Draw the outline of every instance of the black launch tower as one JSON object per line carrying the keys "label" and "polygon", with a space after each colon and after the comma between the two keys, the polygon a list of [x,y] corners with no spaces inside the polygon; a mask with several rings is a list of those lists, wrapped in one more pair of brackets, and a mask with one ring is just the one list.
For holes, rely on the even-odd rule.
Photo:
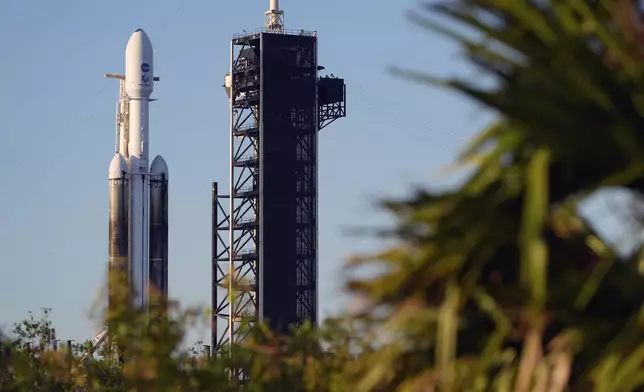
{"label": "black launch tower", "polygon": [[277,332],[288,333],[290,325],[302,325],[306,320],[316,325],[318,317],[318,179],[318,132],[335,120],[346,116],[346,87],[343,79],[320,76],[317,55],[318,38],[315,32],[284,30],[282,26],[283,11],[268,10],[266,28],[233,37],[230,50],[231,63],[225,86],[230,100],[230,183],[228,189],[222,193],[218,183],[213,183],[212,302],[213,309],[212,342],[213,354],[218,355],[226,343],[242,341],[250,332],[255,322],[266,322]]}

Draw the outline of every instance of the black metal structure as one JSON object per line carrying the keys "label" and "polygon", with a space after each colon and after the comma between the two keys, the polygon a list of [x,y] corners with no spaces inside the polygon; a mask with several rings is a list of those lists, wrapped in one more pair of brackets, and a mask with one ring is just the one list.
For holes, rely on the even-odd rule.
{"label": "black metal structure", "polygon": [[231,43],[231,65],[225,86],[230,99],[230,186],[228,195],[219,195],[217,183],[213,183],[212,294],[213,307],[212,344],[213,354],[218,355],[227,343],[242,341],[251,332],[255,321],[266,322],[278,333],[288,333],[290,326],[300,326],[306,321],[317,323],[317,171],[318,131],[337,119],[346,116],[346,89],[343,79],[318,76],[317,37],[313,32],[263,30],[234,37]]}

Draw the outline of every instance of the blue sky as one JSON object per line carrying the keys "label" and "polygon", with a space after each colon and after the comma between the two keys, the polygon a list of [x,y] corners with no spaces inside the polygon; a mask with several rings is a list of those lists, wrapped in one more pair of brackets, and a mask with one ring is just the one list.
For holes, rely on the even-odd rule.
{"label": "blue sky", "polygon": [[[43,306],[54,308],[52,317],[60,339],[80,339],[92,337],[97,327],[87,315],[103,282],[107,259],[107,171],[113,152],[118,81],[103,79],[103,73],[123,73],[126,40],[137,27],[146,30],[155,48],[155,73],[163,79],[155,87],[151,116],[150,153],[164,156],[171,170],[170,295],[186,304],[208,304],[210,296],[210,183],[217,180],[227,184],[228,138],[227,98],[221,86],[227,67],[231,34],[260,27],[269,0],[208,1],[204,0],[85,1],[81,0],[4,0],[0,2],[0,112],[2,116],[0,138],[3,185],[0,189],[0,326],[8,326]],[[374,206],[381,197],[402,196],[416,185],[444,185],[436,170],[449,162],[466,139],[488,121],[490,116],[453,94],[390,77],[386,67],[394,65],[417,68],[441,75],[457,73],[472,75],[451,43],[411,25],[403,15],[418,2],[282,0],[287,28],[318,30],[320,63],[331,73],[345,78],[348,86],[348,117],[325,129],[320,136],[320,303],[323,315],[335,313],[347,306],[348,299],[342,292],[342,265],[350,254],[377,249],[380,242],[369,238],[348,237],[342,230],[348,227],[390,223],[387,217]]]}

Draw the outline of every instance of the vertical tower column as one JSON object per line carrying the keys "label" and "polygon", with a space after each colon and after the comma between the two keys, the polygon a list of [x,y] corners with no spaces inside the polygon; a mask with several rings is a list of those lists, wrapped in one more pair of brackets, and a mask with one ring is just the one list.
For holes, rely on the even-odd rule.
{"label": "vertical tower column", "polygon": [[[215,314],[213,322],[213,352],[219,356],[222,347],[229,343],[238,343],[244,340],[251,331],[258,314],[257,307],[256,280],[258,268],[259,222],[259,118],[260,77],[259,50],[259,35],[252,40],[234,39],[231,43],[230,69],[225,81],[226,91],[230,99],[229,146],[230,165],[228,191],[229,195],[213,194],[213,310]],[[241,328],[245,325],[251,328]]]}
{"label": "vertical tower column", "polygon": [[307,321],[315,324],[317,320],[317,270],[317,86],[316,35],[303,32],[299,34],[281,34],[261,33],[261,90],[260,113],[261,122],[260,169],[260,235],[261,239],[259,261],[261,273],[258,284],[261,318],[279,333],[289,333],[290,326],[300,326]]}
{"label": "vertical tower column", "polygon": [[265,29],[269,31],[277,32],[278,33],[283,32],[284,26],[284,12],[280,9],[279,4],[279,0],[270,0],[269,6],[269,10],[265,12]]}

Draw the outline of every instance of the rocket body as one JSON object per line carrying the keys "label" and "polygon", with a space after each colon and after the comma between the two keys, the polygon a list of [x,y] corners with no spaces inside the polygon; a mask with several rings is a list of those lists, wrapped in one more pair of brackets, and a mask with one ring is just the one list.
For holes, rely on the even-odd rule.
{"label": "rocket body", "polygon": [[151,43],[144,31],[139,29],[133,33],[127,44],[125,58],[125,87],[129,100],[129,141],[128,145],[130,176],[130,210],[129,214],[130,222],[130,244],[129,248],[130,268],[131,296],[134,305],[144,308],[148,305],[149,275],[148,243],[149,185],[148,149],[149,133],[149,123],[148,118],[150,96],[153,90],[153,52]]}
{"label": "rocket body", "polygon": [[[140,29],[132,34],[126,46],[124,87],[119,104],[120,112],[118,117],[120,120],[117,145],[119,149],[110,166],[110,266],[120,265],[122,269],[127,267],[130,288],[129,297],[133,305],[145,310],[149,309],[150,278],[154,277],[154,284],[163,286],[156,289],[167,295],[167,242],[168,238],[167,213],[168,168],[162,157],[156,156],[153,174],[149,170],[149,104],[154,85],[154,63],[152,45],[146,33]],[[150,248],[154,253],[151,264]],[[154,186],[151,199],[150,186]],[[155,213],[151,218],[150,214],[153,209]]]}

